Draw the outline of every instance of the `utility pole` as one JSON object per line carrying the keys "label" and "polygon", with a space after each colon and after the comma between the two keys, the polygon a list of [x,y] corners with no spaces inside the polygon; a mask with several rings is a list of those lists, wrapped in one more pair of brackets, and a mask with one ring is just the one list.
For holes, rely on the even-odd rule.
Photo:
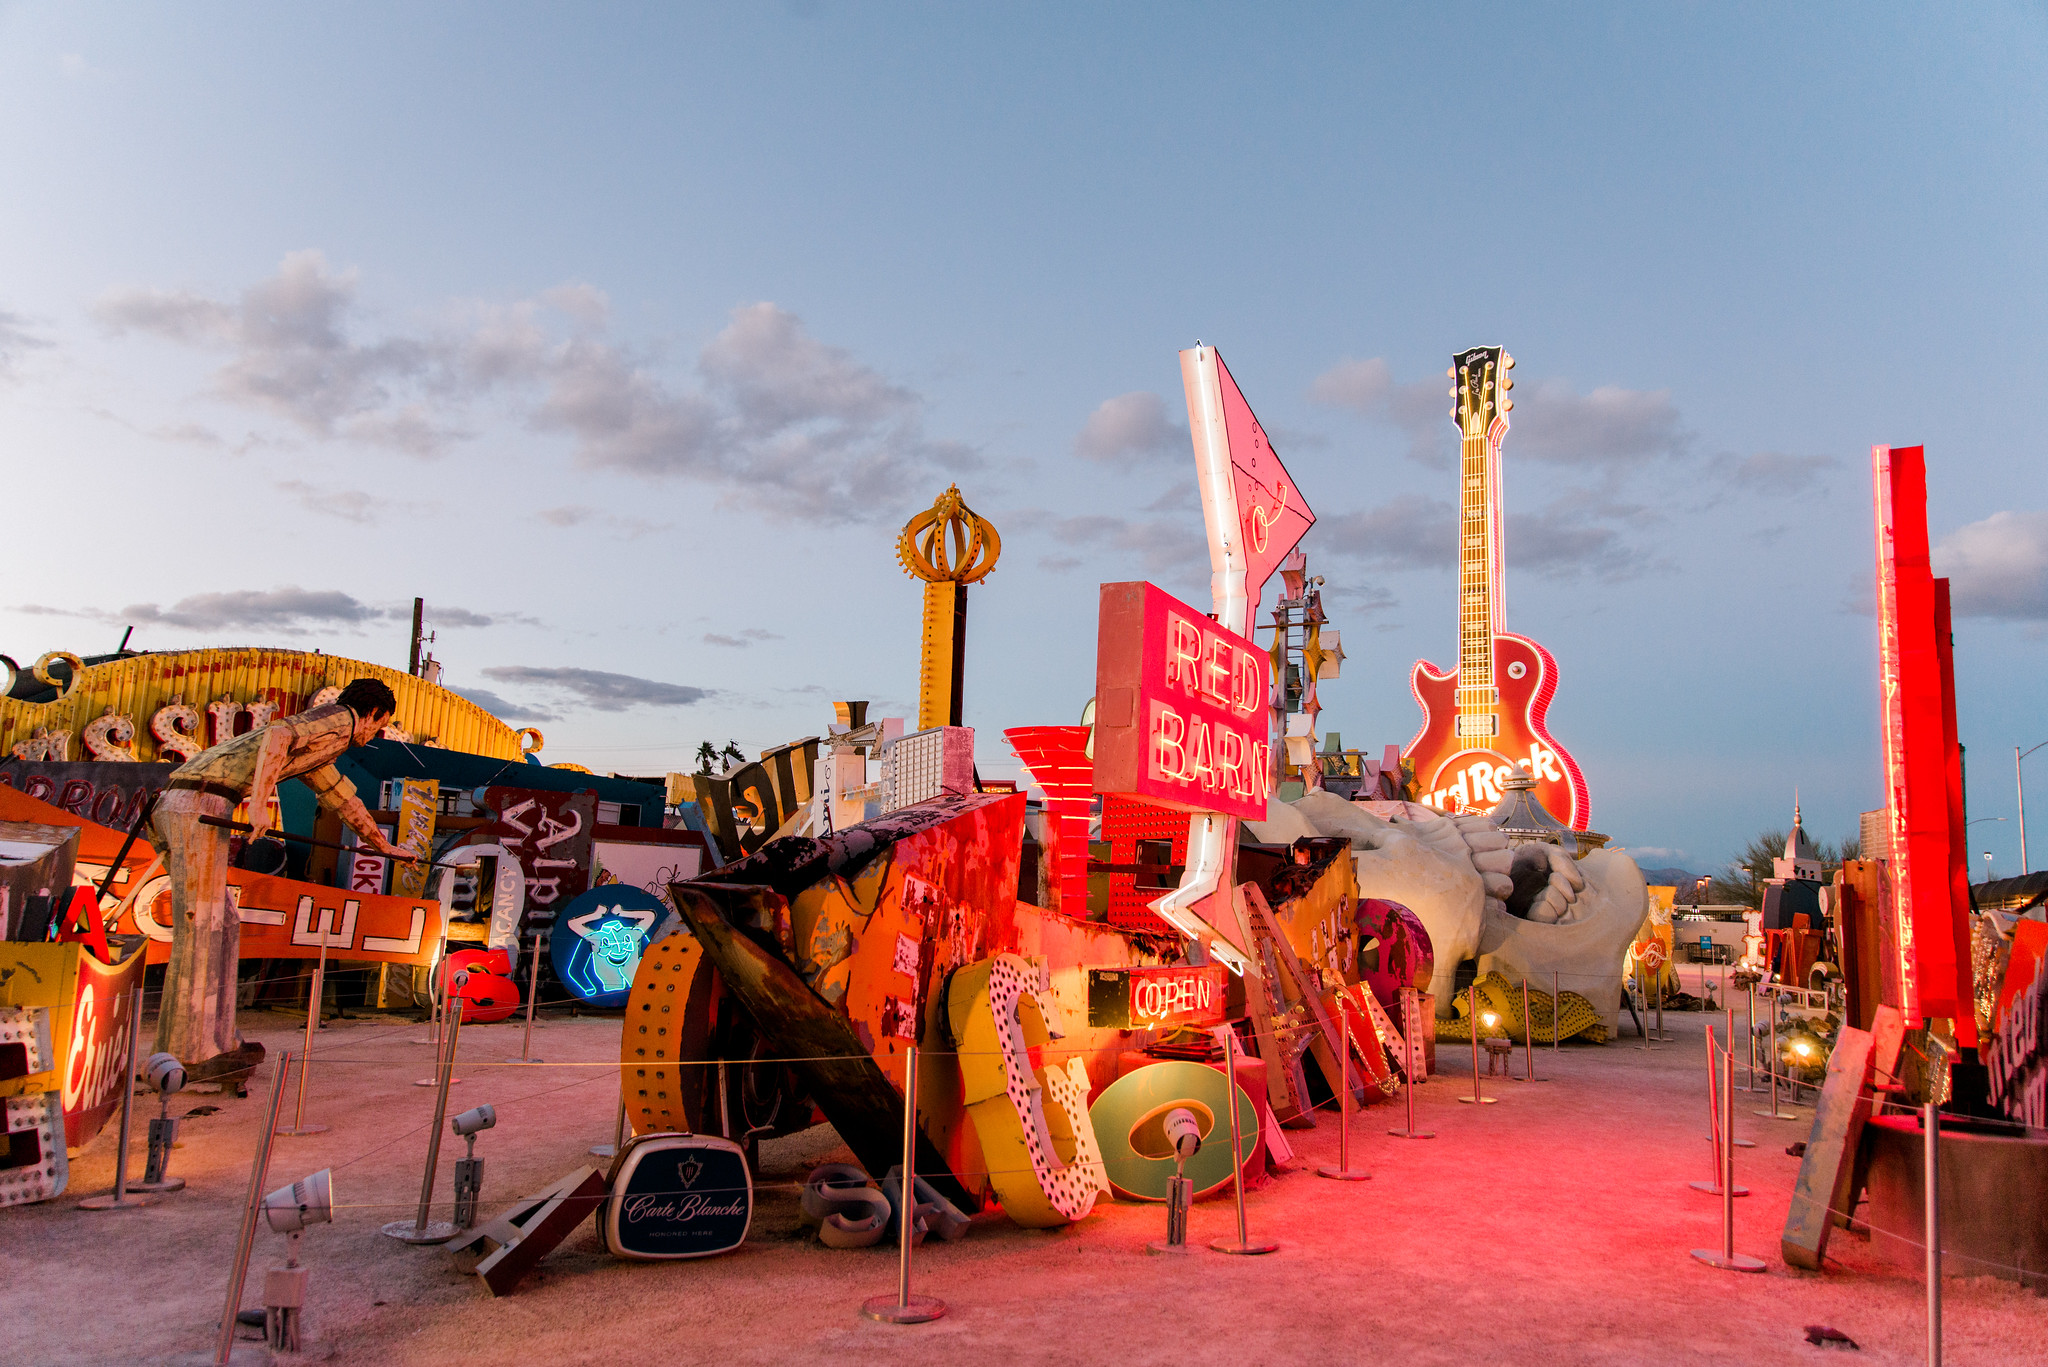
{"label": "utility pole", "polygon": [[420,672],[423,619],[423,598],[416,597],[413,605],[409,665],[408,673],[416,678]]}

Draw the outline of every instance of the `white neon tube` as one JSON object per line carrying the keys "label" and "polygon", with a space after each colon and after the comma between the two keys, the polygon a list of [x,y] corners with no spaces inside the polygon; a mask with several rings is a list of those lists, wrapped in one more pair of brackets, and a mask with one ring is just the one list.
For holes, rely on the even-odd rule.
{"label": "white neon tube", "polygon": [[[1247,634],[1249,608],[1247,575],[1215,349],[1199,346],[1179,353],[1212,566],[1212,599],[1218,624],[1240,635]],[[1237,819],[1215,813],[1191,817],[1182,884],[1151,904],[1151,910],[1236,973],[1262,976],[1254,961],[1232,939],[1192,909],[1228,885],[1233,873]]]}

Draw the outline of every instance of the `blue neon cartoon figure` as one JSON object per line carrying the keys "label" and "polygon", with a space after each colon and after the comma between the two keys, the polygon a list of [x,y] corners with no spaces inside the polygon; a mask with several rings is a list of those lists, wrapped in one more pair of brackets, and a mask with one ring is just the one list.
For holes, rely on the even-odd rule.
{"label": "blue neon cartoon figure", "polygon": [[583,1001],[599,1007],[621,1006],[627,1000],[639,962],[658,926],[670,916],[669,909],[643,890],[615,883],[586,891],[564,907],[557,921],[552,955],[558,977]]}

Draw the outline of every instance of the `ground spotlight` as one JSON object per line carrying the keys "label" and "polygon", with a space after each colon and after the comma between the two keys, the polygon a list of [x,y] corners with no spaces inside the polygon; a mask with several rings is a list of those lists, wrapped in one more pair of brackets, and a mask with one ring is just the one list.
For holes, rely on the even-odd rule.
{"label": "ground spotlight", "polygon": [[273,1231],[289,1236],[287,1266],[266,1271],[263,1314],[266,1339],[272,1350],[295,1352],[301,1347],[301,1324],[308,1274],[298,1261],[299,1242],[306,1227],[333,1221],[332,1170],[323,1169],[265,1196],[262,1204],[263,1216]]}
{"label": "ground spotlight", "polygon": [[458,1231],[473,1228],[480,1196],[483,1161],[475,1156],[474,1147],[477,1134],[496,1126],[495,1108],[486,1103],[459,1114],[450,1121],[453,1132],[468,1142],[467,1156],[457,1161],[455,1176],[455,1201],[453,1222]]}
{"label": "ground spotlight", "polygon": [[149,1122],[148,1145],[144,1180],[131,1184],[131,1189],[158,1193],[178,1190],[185,1186],[184,1179],[167,1176],[168,1159],[176,1141],[179,1120],[171,1117],[168,1110],[170,1097],[183,1088],[187,1080],[186,1069],[173,1053],[161,1052],[149,1056],[142,1071],[148,1083],[160,1095],[160,1115]]}

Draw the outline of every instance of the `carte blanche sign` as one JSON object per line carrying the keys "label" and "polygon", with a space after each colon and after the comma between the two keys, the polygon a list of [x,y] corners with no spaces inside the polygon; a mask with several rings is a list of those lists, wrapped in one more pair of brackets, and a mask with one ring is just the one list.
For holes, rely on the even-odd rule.
{"label": "carte blanche sign", "polygon": [[1093,791],[1132,797],[1169,808],[1263,820],[1269,789],[1268,656],[1247,639],[1222,628],[1202,612],[1142,581],[1101,585],[1094,749]]}

